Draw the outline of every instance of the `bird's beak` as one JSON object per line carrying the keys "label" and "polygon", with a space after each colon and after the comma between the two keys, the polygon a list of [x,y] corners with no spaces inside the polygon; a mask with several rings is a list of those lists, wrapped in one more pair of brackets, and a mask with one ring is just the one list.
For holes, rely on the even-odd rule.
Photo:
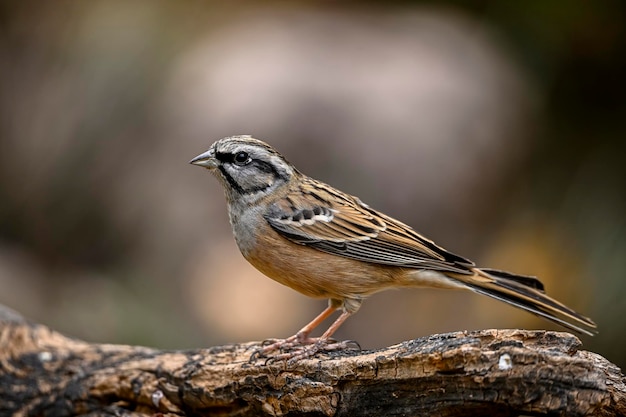
{"label": "bird's beak", "polygon": [[210,169],[216,168],[218,164],[216,163],[218,162],[215,156],[214,150],[211,149],[199,155],[192,159],[189,163],[200,166]]}

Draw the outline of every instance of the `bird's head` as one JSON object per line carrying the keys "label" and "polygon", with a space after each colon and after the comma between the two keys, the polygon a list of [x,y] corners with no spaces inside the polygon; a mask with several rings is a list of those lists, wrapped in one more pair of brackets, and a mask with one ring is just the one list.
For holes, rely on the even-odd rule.
{"label": "bird's head", "polygon": [[207,151],[193,158],[189,163],[207,168],[219,179],[225,189],[226,195],[229,201],[243,201],[249,203],[259,199],[281,186],[289,182],[292,177],[297,174],[297,170],[280,154],[266,143],[247,135],[225,137],[212,144]]}

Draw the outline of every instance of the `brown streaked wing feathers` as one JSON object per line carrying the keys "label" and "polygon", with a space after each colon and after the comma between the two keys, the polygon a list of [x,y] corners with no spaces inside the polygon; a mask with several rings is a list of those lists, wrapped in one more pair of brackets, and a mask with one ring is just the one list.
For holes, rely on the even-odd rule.
{"label": "brown streaked wing feathers", "polygon": [[[472,274],[471,268],[474,264],[470,261],[447,251],[417,233],[408,226],[368,207],[356,198],[308,178],[304,178],[300,189],[294,190],[270,207],[265,217],[273,229],[286,238],[296,243],[309,246],[328,253],[366,262],[412,268],[431,269],[443,272],[454,272],[462,274]],[[329,213],[329,217],[321,216],[310,219],[310,213],[317,208],[317,212]],[[307,213],[309,217],[305,218],[302,213]],[[332,217],[332,221],[324,221]]]}

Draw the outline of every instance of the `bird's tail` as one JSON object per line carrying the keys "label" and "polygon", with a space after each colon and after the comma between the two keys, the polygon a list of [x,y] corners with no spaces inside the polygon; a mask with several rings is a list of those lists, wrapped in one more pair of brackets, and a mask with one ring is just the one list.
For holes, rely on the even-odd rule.
{"label": "bird's tail", "polygon": [[476,293],[483,294],[512,305],[552,321],[577,332],[589,335],[597,334],[596,324],[591,320],[545,294],[543,284],[535,277],[516,275],[498,270],[473,268],[474,275],[450,273],[445,274],[459,281]]}

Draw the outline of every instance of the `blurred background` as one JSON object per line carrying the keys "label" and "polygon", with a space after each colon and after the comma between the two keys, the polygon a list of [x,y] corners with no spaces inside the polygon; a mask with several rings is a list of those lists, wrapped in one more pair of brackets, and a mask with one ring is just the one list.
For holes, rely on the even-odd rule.
{"label": "blurred background", "polygon": [[[409,224],[444,247],[482,265],[540,277],[551,295],[598,321],[600,335],[583,338],[585,348],[600,353],[623,368],[626,364],[626,47],[626,3],[618,1],[588,2],[497,1],[381,2],[186,2],[105,0],[100,1],[0,2],[0,302],[59,331],[90,341],[147,345],[162,348],[189,348],[290,336],[326,306],[325,300],[310,300],[262,276],[242,259],[232,239],[221,187],[205,170],[187,164],[219,137],[247,133],[271,143],[302,171],[361,198],[366,203]],[[338,339],[357,339],[364,348],[375,348],[434,333],[487,328],[559,329],[549,322],[472,293],[430,290],[402,290],[376,294],[339,330]]]}

